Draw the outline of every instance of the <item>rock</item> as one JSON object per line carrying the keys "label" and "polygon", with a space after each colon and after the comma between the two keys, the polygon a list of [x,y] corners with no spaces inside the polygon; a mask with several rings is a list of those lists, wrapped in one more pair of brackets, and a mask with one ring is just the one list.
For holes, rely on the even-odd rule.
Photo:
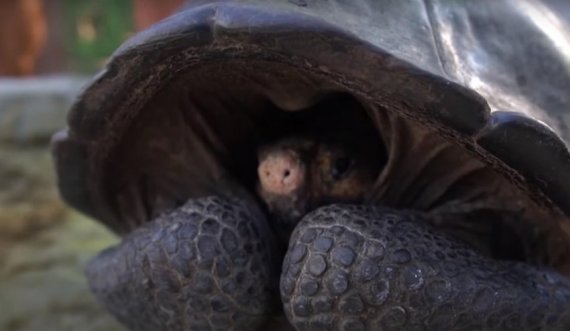
{"label": "rock", "polygon": [[118,242],[117,238],[101,225],[68,209],[60,198],[55,183],[55,174],[48,144],[49,138],[55,131],[65,127],[65,119],[68,108],[85,80],[71,77],[44,78],[0,80],[0,331],[82,330],[91,331],[115,331],[124,330],[95,300],[89,290],[83,271],[86,261],[103,249]]}
{"label": "rock", "polygon": [[0,141],[18,142],[18,143],[42,140],[47,142],[52,134],[65,126],[66,114],[75,97],[87,81],[85,78],[69,76],[55,76],[51,77],[22,78],[18,79],[0,79]]}

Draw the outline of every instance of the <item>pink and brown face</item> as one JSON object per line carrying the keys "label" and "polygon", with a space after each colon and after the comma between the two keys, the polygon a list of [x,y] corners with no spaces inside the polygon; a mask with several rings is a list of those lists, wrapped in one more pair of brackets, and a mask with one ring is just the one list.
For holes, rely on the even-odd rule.
{"label": "pink and brown face", "polygon": [[258,154],[258,176],[259,180],[258,193],[267,206],[270,216],[279,229],[289,233],[301,218],[310,211],[320,206],[333,203],[358,203],[364,201],[380,170],[380,166],[373,153],[361,144],[360,146],[327,141],[309,137],[290,137],[260,148]]}

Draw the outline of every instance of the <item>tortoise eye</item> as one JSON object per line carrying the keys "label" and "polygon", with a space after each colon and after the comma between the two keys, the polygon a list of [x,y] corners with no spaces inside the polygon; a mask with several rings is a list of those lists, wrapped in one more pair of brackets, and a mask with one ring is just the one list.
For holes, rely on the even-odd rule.
{"label": "tortoise eye", "polygon": [[331,172],[333,179],[338,180],[342,178],[350,169],[353,163],[353,161],[348,157],[341,157],[333,161]]}

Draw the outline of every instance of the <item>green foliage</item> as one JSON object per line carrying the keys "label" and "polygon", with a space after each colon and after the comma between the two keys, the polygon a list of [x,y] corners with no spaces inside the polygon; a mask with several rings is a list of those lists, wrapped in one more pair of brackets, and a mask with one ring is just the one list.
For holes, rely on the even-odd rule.
{"label": "green foliage", "polygon": [[132,6],[130,0],[91,0],[87,1],[73,0],[63,0],[66,37],[66,47],[71,59],[71,69],[84,72],[92,72],[101,66],[109,55],[127,38],[132,31]]}

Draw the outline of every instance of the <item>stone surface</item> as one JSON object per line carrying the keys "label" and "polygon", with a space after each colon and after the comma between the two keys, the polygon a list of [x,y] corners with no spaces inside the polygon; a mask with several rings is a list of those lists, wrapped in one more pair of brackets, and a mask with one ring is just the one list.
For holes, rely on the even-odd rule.
{"label": "stone surface", "polygon": [[0,141],[23,142],[46,140],[56,131],[64,127],[66,114],[75,97],[87,81],[84,77],[64,76],[17,79],[0,78]]}
{"label": "stone surface", "polygon": [[60,199],[56,189],[54,171],[48,145],[48,140],[53,132],[65,126],[65,113],[84,80],[71,77],[52,77],[54,78],[0,80],[0,331],[69,330],[106,331],[124,330],[97,302],[89,291],[83,269],[87,260],[104,248],[118,242],[117,238],[97,223],[67,209]]}

